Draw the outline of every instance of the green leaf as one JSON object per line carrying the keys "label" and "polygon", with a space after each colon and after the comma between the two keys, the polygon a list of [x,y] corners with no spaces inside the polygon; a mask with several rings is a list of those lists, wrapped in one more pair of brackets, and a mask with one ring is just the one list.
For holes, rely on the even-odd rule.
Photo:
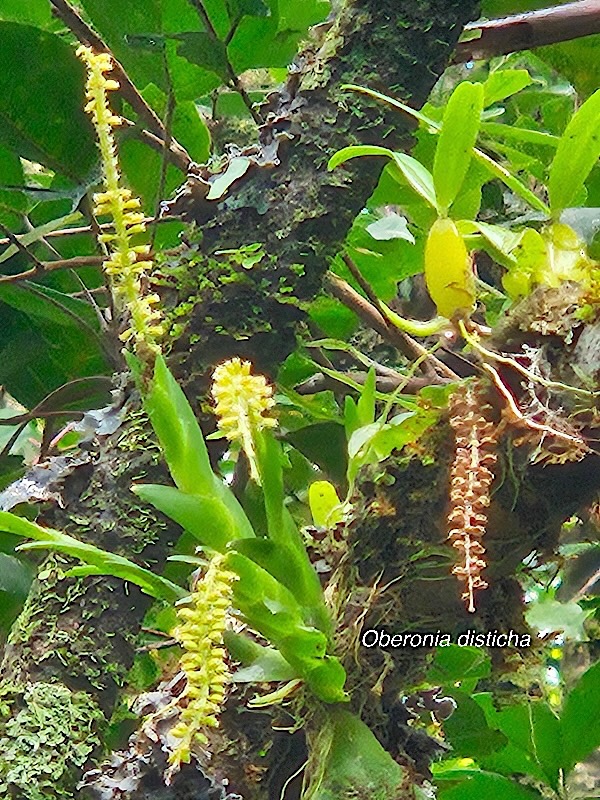
{"label": "green leaf", "polygon": [[379,421],[360,428],[353,432],[348,443],[348,454],[349,458],[347,475],[348,481],[352,485],[360,468],[371,463],[379,463],[388,457],[395,449],[399,450],[406,445],[415,441],[438,419],[438,413],[432,410],[421,409],[417,411],[400,412],[387,423]]}
{"label": "green leaf", "polygon": [[518,196],[522,198],[527,202],[535,209],[549,216],[551,211],[548,206],[533,192],[505,168],[479,149],[475,148],[474,153],[475,159],[485,167],[492,176],[500,180]]}
{"label": "green leaf", "polygon": [[477,702],[470,695],[453,690],[452,694],[457,703],[457,708],[449,719],[444,722],[444,731],[448,740],[458,754],[476,759],[490,754],[502,748],[506,743],[506,737],[500,732],[489,727],[484,712]]}
{"label": "green leaf", "polygon": [[151,388],[145,398],[144,405],[159,441],[173,480],[181,491],[190,494],[211,495],[220,483],[213,472],[202,432],[190,405],[183,391],[168,369],[162,356],[158,356],[156,360],[154,376]]}
{"label": "green leaf", "polygon": [[520,91],[533,83],[533,81],[529,73],[526,69],[497,69],[492,72],[483,85],[484,93],[484,106],[487,107]]}
{"label": "green leaf", "polygon": [[326,654],[327,638],[323,632],[306,624],[301,608],[291,592],[265,570],[240,553],[231,553],[228,558],[229,566],[240,578],[234,584],[234,596],[236,604],[250,626],[267,638],[299,673],[316,695],[325,702],[342,702],[347,699],[344,691],[345,673],[338,660]]}
{"label": "green leaf", "polygon": [[305,36],[310,26],[325,19],[329,11],[329,3],[324,0],[304,0],[300,3],[295,0],[269,0],[270,16],[247,15],[242,18],[228,46],[228,55],[234,70],[238,75],[247,69],[267,67],[287,67],[296,54],[299,41]]}
{"label": "green leaf", "polygon": [[439,211],[439,207],[434,186],[434,179],[430,172],[418,161],[410,156],[403,153],[393,153],[393,164],[399,171],[408,184],[433,208]]}
{"label": "green leaf", "polygon": [[543,131],[524,128],[497,122],[484,122],[481,126],[481,132],[497,139],[512,139],[529,144],[539,145],[545,147],[550,147],[555,149],[560,141],[559,137]]}
{"label": "green leaf", "polygon": [[372,156],[384,156],[388,158],[393,158],[394,154],[390,149],[379,146],[371,145],[356,145],[343,148],[334,154],[330,159],[326,168],[330,171],[349,160],[357,157]]}
{"label": "green leaf", "polygon": [[[499,728],[505,735],[511,743],[529,755],[534,764],[539,766],[544,773],[546,781],[556,790],[558,785],[559,771],[562,764],[561,730],[559,721],[544,701],[532,701],[525,704],[515,705],[504,709],[498,713],[496,717]],[[513,771],[518,772],[519,768]]]}
{"label": "green leaf", "polygon": [[297,31],[303,33],[311,26],[325,20],[331,9],[330,0],[304,0],[300,3],[296,0],[271,0],[271,6],[278,16],[278,31]]}
{"label": "green leaf", "polygon": [[381,745],[367,725],[357,715],[340,708],[329,708],[313,743],[312,752],[313,762],[308,786],[303,796],[304,800],[338,800],[349,797],[366,798],[373,800],[389,800],[407,795],[404,788],[407,778],[404,770]]}
{"label": "green leaf", "polygon": [[592,169],[597,162],[600,155],[600,90],[598,90],[582,105],[570,120],[562,136],[549,172],[548,192],[552,211],[555,215],[574,203]]}
{"label": "green leaf", "polygon": [[21,156],[39,162],[76,180],[87,177],[97,158],[95,137],[91,123],[84,112],[84,67],[75,56],[74,49],[65,40],[47,31],[14,22],[0,22],[0,141]]}
{"label": "green leaf", "polygon": [[[22,164],[18,156],[12,151],[0,146],[0,222],[11,228],[20,228],[22,219],[22,213],[27,210],[27,199],[25,194],[17,189],[24,184],[24,176]],[[2,186],[11,188],[3,189]]]}
{"label": "green leaf", "polygon": [[446,647],[436,648],[434,659],[427,673],[427,682],[434,684],[440,683],[446,685],[467,679],[489,677],[491,670],[491,661],[489,656],[483,649],[453,644]]}
{"label": "green leaf", "polygon": [[318,465],[337,484],[344,483],[347,463],[347,441],[343,426],[337,423],[325,422],[307,426],[297,431],[291,432],[285,438],[313,463]]}
{"label": "green leaf", "polygon": [[24,282],[20,285],[5,283],[0,285],[0,311],[3,327],[3,339],[0,351],[0,381],[19,402],[29,408],[34,407],[52,392],[73,379],[110,373],[110,367],[103,350],[98,320],[94,311],[86,302],[38,284]]}
{"label": "green leaf", "polygon": [[235,541],[233,547],[265,570],[290,591],[303,610],[303,616],[306,621],[329,635],[331,628],[331,622],[323,601],[323,593],[319,579],[305,551],[301,552],[296,548],[262,538],[254,538]]}
{"label": "green leaf", "polygon": [[414,244],[415,238],[408,228],[406,217],[393,212],[369,224],[366,229],[369,234],[375,239],[379,241],[388,241],[394,239],[401,239]]}
{"label": "green leaf", "polygon": [[78,569],[78,574],[111,575],[138,585],[142,590],[151,596],[173,602],[186,596],[187,592],[175,584],[143,568],[123,557],[90,544],[82,542],[68,535],[50,528],[44,528],[28,520],[8,512],[0,511],[0,530],[33,540],[34,542],[19,546],[22,549],[47,549],[67,554],[79,559],[89,566],[83,569]]}
{"label": "green leaf", "polygon": [[446,106],[435,154],[433,169],[433,179],[440,212],[446,214],[460,191],[470,164],[481,121],[481,114],[483,107],[483,86],[466,81],[459,84],[452,94]]}
{"label": "green leaf", "polygon": [[439,800],[497,800],[501,798],[505,800],[541,800],[542,796],[535,790],[521,785],[503,776],[486,772],[475,772],[464,781],[450,788],[443,788],[438,794]]}
{"label": "green leaf", "polygon": [[[29,593],[34,574],[31,565],[11,555],[0,553],[0,641],[3,641],[8,634],[16,618],[21,611]],[[0,477],[0,487],[2,484],[2,477]]]}
{"label": "green leaf", "polygon": [[560,727],[562,736],[562,765],[566,771],[570,771],[578,763],[582,761],[596,748],[600,745],[600,726],[597,722],[600,718],[600,662],[597,662],[584,673],[567,697],[561,717]]}
{"label": "green leaf", "polygon": [[309,307],[309,317],[325,335],[337,338],[349,338],[358,326],[358,319],[356,315],[339,301],[332,297],[321,295],[314,299]]}
{"label": "green leaf", "polygon": [[363,426],[373,423],[375,419],[375,406],[376,376],[375,369],[370,367],[357,404],[357,413],[359,424]]}
{"label": "green leaf", "polygon": [[334,486],[328,481],[315,481],[310,484],[308,493],[309,499],[309,504],[314,525],[321,528],[328,528],[332,527],[337,523],[343,520],[343,511],[338,495]]}
{"label": "green leaf", "polygon": [[[281,446],[269,430],[255,433],[255,441],[257,460],[265,506],[268,534],[273,540],[288,543],[288,535],[290,531],[284,518],[284,497],[282,453]],[[299,544],[294,536],[294,545]]]}
{"label": "green leaf", "polygon": [[232,680],[236,683],[255,683],[289,681],[298,678],[298,674],[276,649],[261,645],[248,636],[227,629],[224,634],[224,643],[231,657],[243,665],[232,673]]}
{"label": "green leaf", "polygon": [[209,71],[213,72],[226,82],[229,76],[229,66],[226,45],[205,32],[189,32],[176,35],[178,41],[177,50],[178,54],[182,56],[192,63]]}
{"label": "green leaf", "polygon": [[29,590],[33,576],[32,567],[15,557],[4,553],[0,553],[0,592],[6,593],[20,598],[25,601]]}
{"label": "green leaf", "polygon": [[215,483],[215,491],[209,495],[188,494],[169,486],[140,484],[132,486],[132,491],[143,500],[151,504],[190,533],[204,545],[220,552],[225,552],[232,540],[255,536],[247,518],[237,500],[227,487],[222,486],[223,491],[218,491]]}
{"label": "green leaf", "polygon": [[[516,194],[524,199],[534,208],[548,215],[550,214],[550,209],[530,190],[516,177],[478,148],[474,148],[475,159],[485,167],[492,176],[498,178]],[[383,102],[394,108],[407,114],[435,132],[439,132],[441,127],[439,123],[407,105],[379,92],[352,84],[348,84],[341,88],[356,91]]]}
{"label": "green leaf", "polygon": [[[152,82],[166,94],[171,81],[177,102],[195,100],[221,85],[221,78],[211,71],[198,67],[177,53],[177,42],[175,38],[178,34],[203,30],[199,15],[194,7],[186,0],[170,0],[164,4],[159,0],[83,0],[82,4],[93,23],[136,85],[142,90]],[[229,28],[229,20],[223,6],[220,20],[215,20],[226,34]]]}
{"label": "green leaf", "polygon": [[244,15],[263,17],[269,16],[271,12],[269,6],[262,0],[226,0],[227,8],[231,18],[235,20]]}
{"label": "green leaf", "polygon": [[49,28],[53,20],[51,13],[51,9],[48,0],[29,0],[25,3],[21,0],[1,0],[0,5],[0,19],[8,21],[14,21],[23,24],[29,24],[44,28]]}

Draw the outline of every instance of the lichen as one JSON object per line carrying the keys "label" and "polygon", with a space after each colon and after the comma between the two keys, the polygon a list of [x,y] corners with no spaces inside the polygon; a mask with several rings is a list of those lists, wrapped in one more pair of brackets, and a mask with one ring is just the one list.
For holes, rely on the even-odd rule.
{"label": "lichen", "polygon": [[[28,685],[19,700],[20,709],[0,728],[0,791],[3,797],[13,797],[22,800],[60,800],[72,797],[72,772],[82,767],[99,744],[99,733],[104,717],[90,695],[80,691],[72,691],[62,684],[41,682]],[[14,686],[4,685],[0,690],[0,697],[14,694]]]}

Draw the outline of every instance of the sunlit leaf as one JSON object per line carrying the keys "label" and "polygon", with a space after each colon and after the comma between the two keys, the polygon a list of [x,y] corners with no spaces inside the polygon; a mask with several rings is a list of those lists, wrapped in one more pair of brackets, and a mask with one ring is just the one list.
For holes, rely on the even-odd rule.
{"label": "sunlit leaf", "polygon": [[464,81],[457,86],[447,103],[437,144],[433,168],[433,179],[440,212],[446,214],[460,191],[470,164],[481,121],[481,114],[483,107],[483,85]]}
{"label": "sunlit leaf", "polygon": [[484,93],[484,103],[486,107],[506,98],[518,92],[532,84],[533,80],[526,69],[495,69],[489,76],[483,85]]}
{"label": "sunlit leaf", "polygon": [[150,390],[145,398],[145,407],[160,443],[172,477],[178,487],[184,492],[191,494],[199,493],[209,495],[214,492],[217,479],[213,472],[202,432],[190,405],[183,391],[168,369],[163,358],[159,356],[156,360],[154,379]]}
{"label": "sunlit leaf", "polygon": [[570,120],[560,140],[555,157],[550,168],[548,190],[552,212],[556,214],[574,203],[592,169],[597,162],[600,155],[600,90],[598,90],[582,105]]}

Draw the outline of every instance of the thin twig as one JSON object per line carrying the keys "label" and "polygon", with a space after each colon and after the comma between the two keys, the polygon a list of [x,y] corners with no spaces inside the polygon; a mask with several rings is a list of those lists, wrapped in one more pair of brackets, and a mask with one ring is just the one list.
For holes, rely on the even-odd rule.
{"label": "thin twig", "polygon": [[[161,204],[163,197],[167,174],[169,150],[172,137],[172,124],[175,107],[175,96],[169,71],[166,59],[164,59],[165,65],[165,69],[167,73],[169,82],[169,88],[164,126],[167,134],[162,152],[160,176],[157,190],[155,210],[155,218],[159,217]],[[150,249],[154,248],[157,231],[157,227],[153,225],[152,229],[150,243]]]}
{"label": "thin twig", "polygon": [[[91,225],[59,229],[45,234],[44,238],[59,238],[79,234],[94,233],[96,236],[97,228]],[[145,217],[142,222],[148,226],[155,224],[172,221],[179,218],[171,216],[162,216],[160,217]],[[111,230],[113,227],[113,223],[104,223],[98,226],[98,231]],[[0,247],[11,243],[10,238],[0,239]]]}
{"label": "thin twig", "polygon": [[[74,269],[91,266],[98,266],[102,264],[105,259],[101,256],[80,256],[69,259],[59,259],[55,261],[45,262],[37,261],[35,266],[28,270],[16,274],[0,275],[0,283],[14,283],[29,279],[58,269]],[[33,255],[28,251],[29,255]]]}
{"label": "thin twig", "polygon": [[[65,0],[51,0],[54,15],[61,19],[80,41],[92,47],[97,51],[108,53],[111,57],[113,64],[113,73],[120,86],[119,92],[154,134],[163,142],[167,140],[167,134],[160,119],[144,99],[130,79],[123,67],[116,59],[106,44],[87,24],[73,7]],[[170,150],[176,158],[180,169],[186,174],[193,160],[183,146],[172,137],[170,146]]]}
{"label": "thin twig", "polygon": [[8,242],[18,249],[26,258],[34,264],[34,272],[40,271],[44,270],[43,264],[18,238],[12,231],[2,223],[0,223],[0,229],[6,234]]}
{"label": "thin twig", "polygon": [[[158,136],[142,127],[137,123],[124,117],[121,114],[121,129],[125,130],[127,135],[133,136],[150,147],[156,152],[162,155],[165,151],[165,141]],[[176,167],[181,170],[183,169],[178,155],[171,146],[173,140],[171,139],[169,145],[166,150],[168,161]]]}
{"label": "thin twig", "polygon": [[[342,257],[348,268],[353,276],[367,296],[373,306],[381,313],[388,331],[396,333],[400,331],[388,321],[384,314],[380,301],[371,285],[364,277],[355,263],[347,253],[344,253]],[[401,333],[410,344],[410,347],[413,352],[413,357],[416,355],[420,365],[427,376],[433,379],[436,375],[436,371],[430,358],[431,355],[429,351],[405,332]],[[451,378],[448,372],[449,368],[444,365],[443,370],[447,378]]]}
{"label": "thin twig", "polygon": [[596,582],[600,581],[600,567],[594,574],[587,579],[583,585],[571,599],[571,602],[576,602],[584,597],[588,590],[592,588]]}
{"label": "thin twig", "polygon": [[[101,266],[106,260],[104,256],[80,256],[69,259],[59,259],[54,261],[42,262],[38,262],[38,265],[26,271],[14,274],[0,275],[0,283],[14,283],[32,278],[53,271],[61,269],[68,269],[73,270],[88,267]],[[155,256],[152,251],[149,253],[138,254],[138,260],[146,260]],[[162,251],[162,255],[172,255],[178,252],[178,247]],[[105,290],[107,287],[100,287]]]}

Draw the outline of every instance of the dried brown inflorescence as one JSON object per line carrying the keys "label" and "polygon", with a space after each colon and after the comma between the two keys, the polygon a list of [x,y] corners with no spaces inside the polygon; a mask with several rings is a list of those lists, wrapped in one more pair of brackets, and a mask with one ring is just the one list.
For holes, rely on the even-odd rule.
{"label": "dried brown inflorescence", "polygon": [[490,500],[490,487],[494,476],[491,470],[496,461],[496,432],[494,424],[483,415],[491,409],[485,402],[481,388],[477,383],[471,381],[459,387],[451,396],[449,401],[450,423],[455,435],[455,454],[451,469],[449,525],[449,538],[458,552],[458,562],[452,572],[466,583],[462,598],[467,601],[469,613],[475,611],[474,590],[486,588],[487,584],[480,576],[486,565],[484,558],[485,549],[482,543],[487,521],[487,510]]}

